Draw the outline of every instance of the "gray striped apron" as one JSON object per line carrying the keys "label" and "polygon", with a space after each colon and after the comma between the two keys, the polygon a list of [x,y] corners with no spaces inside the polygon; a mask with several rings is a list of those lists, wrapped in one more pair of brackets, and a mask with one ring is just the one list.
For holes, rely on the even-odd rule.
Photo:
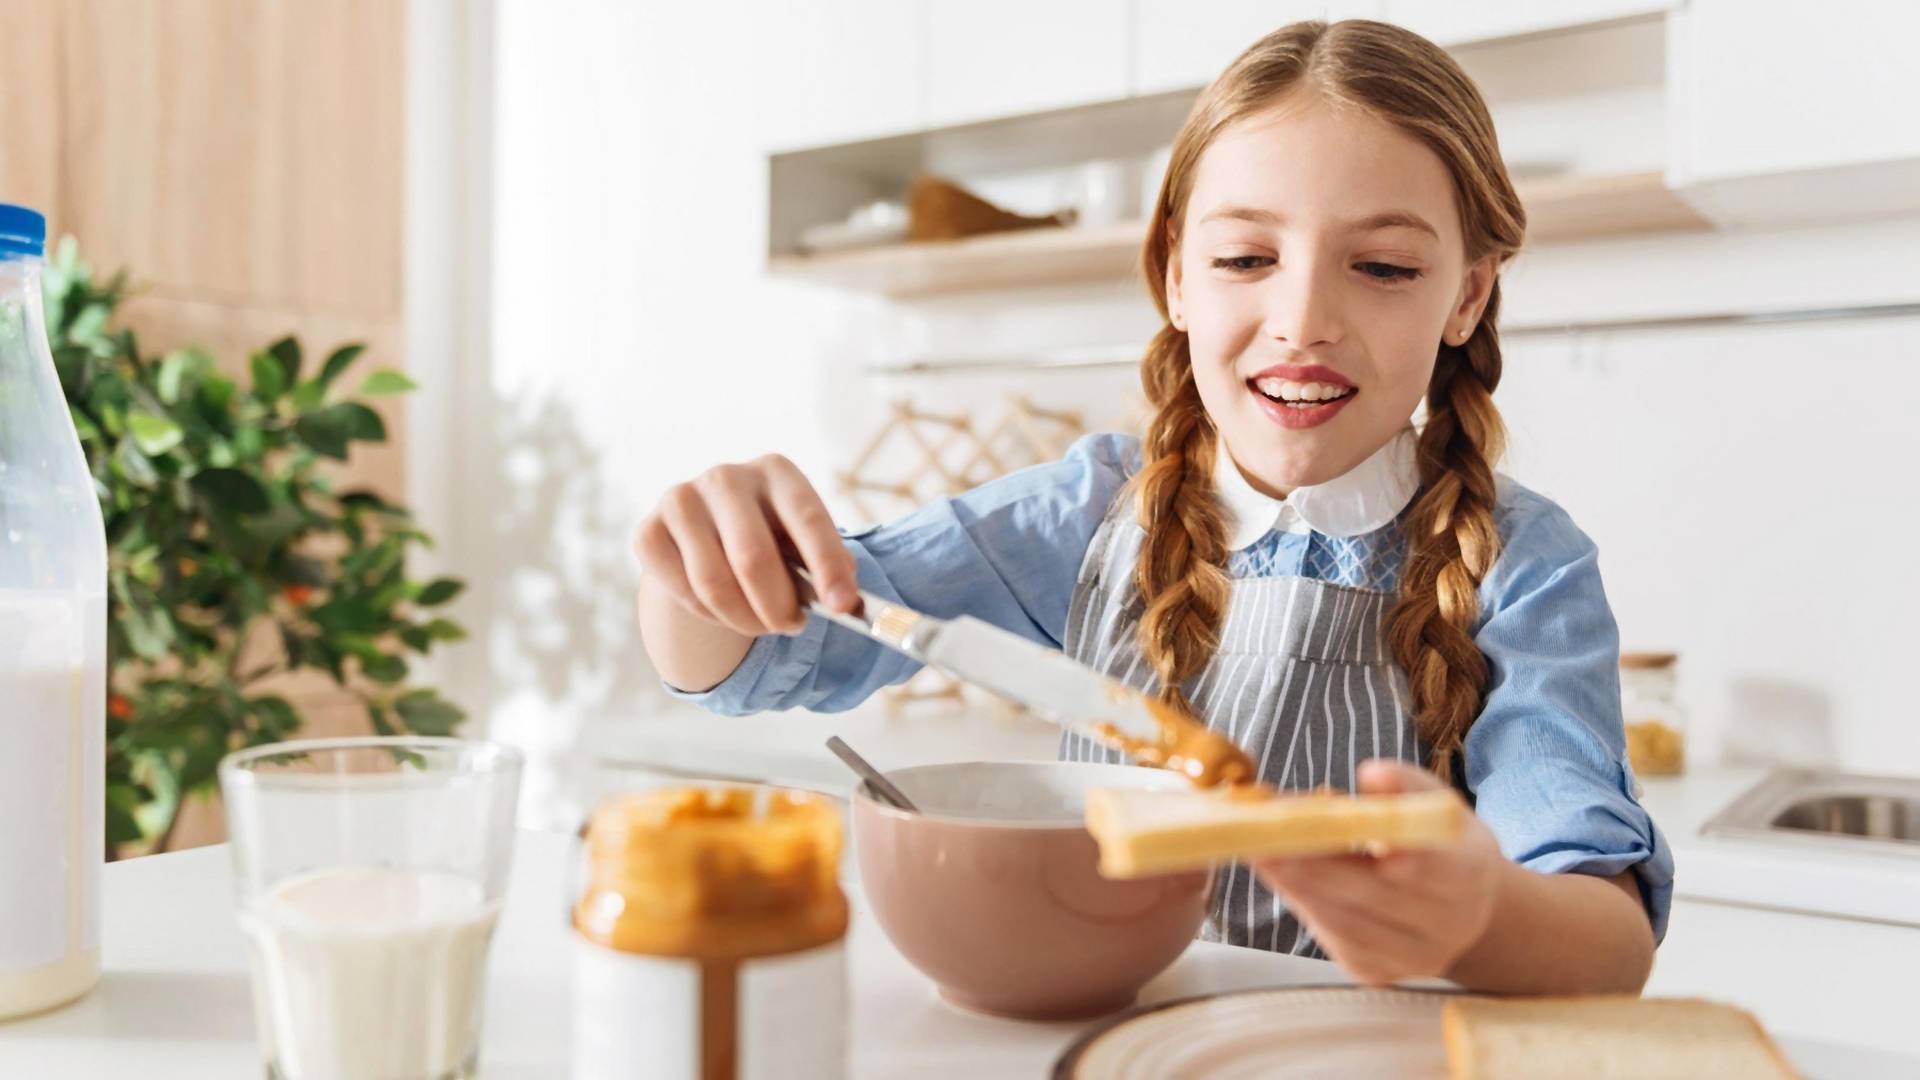
{"label": "gray striped apron", "polygon": [[[1207,726],[1224,733],[1254,758],[1262,782],[1282,790],[1353,789],[1356,763],[1376,756],[1423,763],[1427,756],[1410,719],[1406,678],[1387,650],[1382,623],[1394,597],[1388,593],[1296,576],[1234,579],[1217,655],[1183,689]],[[1067,654],[1143,692],[1154,692],[1158,681],[1138,647],[1135,635],[1143,608],[1131,576],[1144,536],[1124,496],[1109,511],[1083,559],[1070,605],[1064,647]],[[1318,944],[1244,864],[1220,869],[1202,939],[1322,958]],[[1063,761],[1123,762],[1118,752],[1069,732],[1058,750]]]}

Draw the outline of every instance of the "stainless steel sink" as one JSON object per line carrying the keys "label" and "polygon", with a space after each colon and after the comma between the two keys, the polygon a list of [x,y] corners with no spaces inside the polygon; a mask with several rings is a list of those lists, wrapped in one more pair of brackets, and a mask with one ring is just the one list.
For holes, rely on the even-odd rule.
{"label": "stainless steel sink", "polygon": [[1902,853],[1920,858],[1920,778],[1879,777],[1817,770],[1781,769],[1769,774],[1702,827],[1702,835],[1771,840],[1886,853]]}

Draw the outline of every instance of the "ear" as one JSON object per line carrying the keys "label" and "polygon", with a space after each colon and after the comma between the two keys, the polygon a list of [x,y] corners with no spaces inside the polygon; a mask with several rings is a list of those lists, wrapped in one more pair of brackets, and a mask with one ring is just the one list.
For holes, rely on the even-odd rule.
{"label": "ear", "polygon": [[1469,266],[1454,307],[1443,330],[1443,341],[1452,345],[1470,337],[1489,301],[1492,289],[1497,277],[1496,256],[1489,254]]}
{"label": "ear", "polygon": [[1169,242],[1165,284],[1169,321],[1176,329],[1185,332],[1187,327],[1182,286],[1182,261],[1178,242],[1170,239]]}

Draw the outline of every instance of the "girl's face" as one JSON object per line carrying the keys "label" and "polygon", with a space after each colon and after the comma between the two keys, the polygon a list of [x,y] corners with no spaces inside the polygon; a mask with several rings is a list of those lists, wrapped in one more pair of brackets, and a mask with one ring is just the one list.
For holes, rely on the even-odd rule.
{"label": "girl's face", "polygon": [[1405,425],[1425,393],[1441,342],[1459,344],[1483,311],[1496,274],[1493,256],[1468,264],[1449,171],[1437,154],[1407,134],[1358,110],[1333,106],[1309,91],[1224,129],[1200,158],[1167,282],[1170,317],[1187,334],[1199,395],[1238,466],[1254,486],[1272,496],[1333,479],[1365,460]]}

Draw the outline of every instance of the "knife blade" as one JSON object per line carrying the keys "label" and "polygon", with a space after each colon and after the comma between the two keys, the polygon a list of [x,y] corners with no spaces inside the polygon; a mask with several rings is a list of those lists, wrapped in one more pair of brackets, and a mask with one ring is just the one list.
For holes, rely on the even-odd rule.
{"label": "knife blade", "polygon": [[860,590],[860,611],[850,614],[829,610],[820,600],[805,569],[795,568],[802,600],[813,612],[916,659],[1026,707],[1046,719],[1107,745],[1115,745],[1102,724],[1131,739],[1151,744],[1160,740],[1161,726],[1140,693],[1056,651],[971,616],[938,618]]}

